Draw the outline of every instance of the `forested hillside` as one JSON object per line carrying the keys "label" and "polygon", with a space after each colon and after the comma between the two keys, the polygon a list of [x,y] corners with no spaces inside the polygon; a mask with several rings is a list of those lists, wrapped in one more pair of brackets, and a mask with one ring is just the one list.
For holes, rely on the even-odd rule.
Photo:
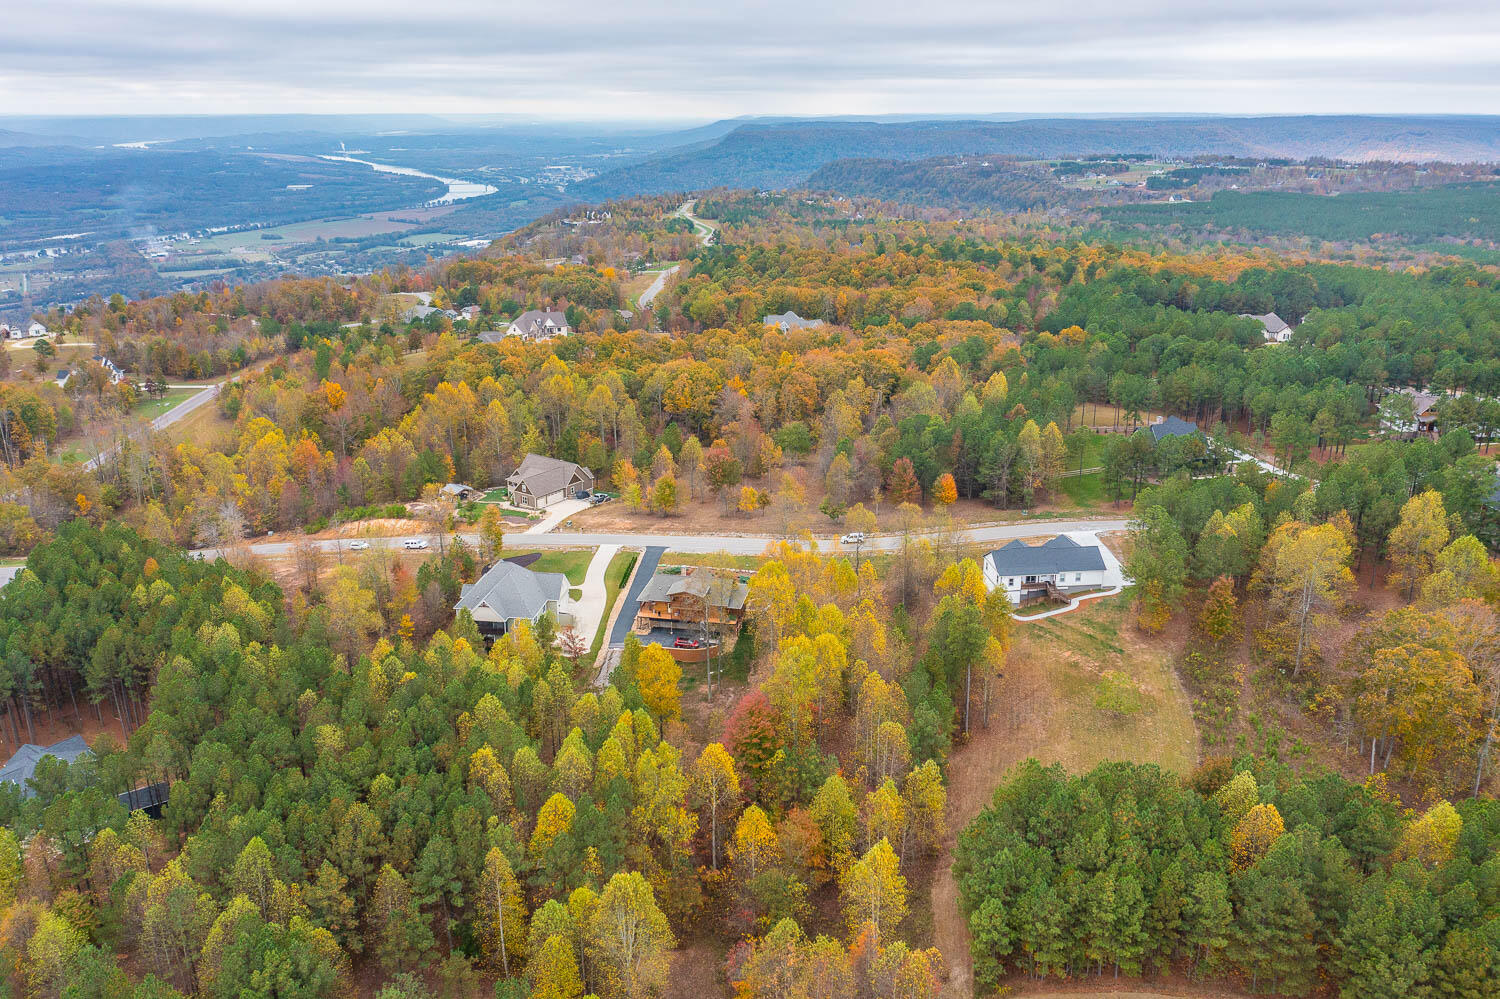
{"label": "forested hillside", "polygon": [[1449,239],[1478,239],[1493,243],[1500,238],[1500,185],[1474,184],[1398,193],[1347,194],[1336,198],[1266,191],[1247,192],[1219,191],[1209,202],[1116,206],[1103,209],[1104,219],[1125,226],[1164,226],[1211,229],[1222,232],[1245,231],[1335,241],[1356,242],[1382,238],[1426,242]]}
{"label": "forested hillside", "polygon": [[[47,744],[80,732],[93,752],[0,792],[0,979],[13,994],[43,997],[629,997],[936,996],[1024,986],[1032,979],[1130,978],[1292,995],[1491,995],[1498,979],[1495,738],[1500,734],[1500,529],[1492,439],[1500,427],[1500,273],[1444,259],[1396,270],[1221,246],[1190,251],[1126,245],[999,215],[948,223],[889,216],[877,200],[721,190],[556,213],[478,255],[340,281],[294,280],[137,301],[93,299],[48,323],[158,375],[219,374],[223,385],[184,425],[153,431],[129,417],[136,389],[95,371],[62,387],[16,367],[0,408],[0,538],[28,564],[0,593],[0,739]],[[673,583],[714,568],[744,593],[743,624],[684,647],[650,629],[602,647],[611,607],[625,614],[635,548]],[[488,641],[458,598],[487,566],[511,556],[600,595],[599,639],[546,608]],[[1066,534],[1106,555],[1118,583],[1014,604],[981,567],[990,548]],[[531,453],[583,463],[613,501],[572,507],[550,536],[500,488]],[[522,310],[561,310],[574,331],[548,341],[496,336]],[[160,817],[128,812],[115,795],[157,783],[170,788]],[[1257,315],[1274,311],[1296,327],[1287,343],[1268,344]],[[97,470],[62,453],[85,438],[96,442]],[[1433,397],[1430,429],[1413,429],[1418,388]],[[765,324],[788,310],[822,325]]]}
{"label": "forested hillside", "polygon": [[1042,168],[1005,160],[938,158],[911,163],[879,159],[840,159],[817,169],[804,183],[809,190],[881,199],[903,204],[1016,211],[1023,211],[1069,201],[1068,193]]}
{"label": "forested hillside", "polygon": [[1500,127],[1493,118],[1312,116],[1256,118],[1031,119],[1008,122],[978,121],[936,121],[901,123],[834,121],[742,126],[712,144],[667,153],[605,173],[572,186],[569,193],[592,200],[633,195],[688,191],[719,186],[775,189],[796,186],[821,166],[843,158],[923,159],[928,157],[980,154],[1035,159],[1108,153],[1145,153],[1162,156],[1227,155],[1257,157],[1475,161],[1500,159]]}

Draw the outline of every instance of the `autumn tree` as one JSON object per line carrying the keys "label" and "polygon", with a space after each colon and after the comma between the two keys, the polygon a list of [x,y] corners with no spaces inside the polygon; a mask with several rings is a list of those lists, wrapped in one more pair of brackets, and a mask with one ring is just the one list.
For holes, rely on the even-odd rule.
{"label": "autumn tree", "polygon": [[521,887],[504,853],[497,847],[491,847],[485,857],[478,895],[478,904],[481,948],[490,965],[499,969],[505,977],[511,977],[511,960],[525,958],[527,914]]}
{"label": "autumn tree", "polygon": [[952,473],[942,473],[934,483],[932,493],[933,502],[940,507],[946,508],[955,502],[958,498],[956,485]]}
{"label": "autumn tree", "polygon": [[599,969],[611,995],[633,997],[658,993],[665,986],[668,970],[668,952],[677,945],[666,918],[658,907],[653,890],[641,873],[632,871],[613,874],[601,894],[589,927],[589,949],[594,965]]}
{"label": "autumn tree", "polygon": [[733,759],[720,742],[705,745],[694,765],[693,782],[696,795],[709,814],[708,828],[710,835],[712,868],[718,869],[721,815],[726,822],[733,816],[733,809],[739,797],[740,786]]}
{"label": "autumn tree", "polygon": [[663,723],[670,718],[677,718],[680,714],[681,695],[679,686],[682,674],[681,667],[668,651],[659,644],[653,642],[643,647],[636,665],[636,682],[647,708]]}
{"label": "autumn tree", "polygon": [[1348,565],[1352,551],[1348,538],[1333,522],[1311,526],[1293,521],[1279,527],[1267,542],[1254,578],[1255,585],[1267,593],[1272,611],[1286,619],[1295,638],[1292,659],[1294,677],[1300,674],[1307,652],[1317,647],[1312,636],[1328,613],[1337,609],[1355,584]]}
{"label": "autumn tree", "polygon": [[1391,584],[1403,590],[1409,601],[1432,572],[1439,553],[1449,541],[1450,533],[1442,495],[1433,489],[1410,498],[1402,508],[1399,521],[1391,533],[1387,545],[1392,567]]}
{"label": "autumn tree", "polygon": [[855,933],[866,922],[883,935],[893,931],[907,912],[906,879],[900,872],[898,859],[888,840],[882,838],[858,860],[850,864],[840,877],[840,899],[850,933]]}

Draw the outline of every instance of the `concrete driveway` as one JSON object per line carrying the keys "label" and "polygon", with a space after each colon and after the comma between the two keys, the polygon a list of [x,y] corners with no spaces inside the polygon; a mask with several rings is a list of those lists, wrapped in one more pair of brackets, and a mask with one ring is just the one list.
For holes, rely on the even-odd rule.
{"label": "concrete driveway", "polygon": [[568,518],[590,507],[588,500],[569,499],[546,507],[543,519],[531,524],[522,534],[543,534],[550,531]]}
{"label": "concrete driveway", "polygon": [[589,565],[582,587],[582,594],[574,603],[573,613],[575,630],[586,642],[591,643],[606,610],[606,586],[605,579],[607,567],[614,556],[620,549],[620,545],[602,545],[596,551]]}

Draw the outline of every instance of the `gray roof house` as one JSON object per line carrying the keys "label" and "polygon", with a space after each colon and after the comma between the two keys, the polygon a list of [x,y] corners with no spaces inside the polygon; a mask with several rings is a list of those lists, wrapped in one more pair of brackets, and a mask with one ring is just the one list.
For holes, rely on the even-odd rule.
{"label": "gray roof house", "polygon": [[1275,313],[1271,312],[1263,315],[1249,314],[1239,314],[1239,318],[1248,318],[1257,320],[1262,324],[1265,341],[1282,343],[1288,341],[1295,329],[1290,326]]}
{"label": "gray roof house", "polygon": [[476,583],[463,586],[455,610],[467,609],[484,637],[492,638],[504,635],[520,620],[535,624],[550,611],[562,624],[571,621],[571,606],[569,582],[563,574],[534,572],[508,561],[501,561],[484,573]]}
{"label": "gray roof house", "polygon": [[23,797],[32,797],[35,793],[27,784],[34,774],[38,763],[44,756],[52,756],[64,762],[71,763],[81,756],[92,753],[82,735],[75,735],[47,747],[34,744],[24,744],[0,769],[0,781],[8,781],[21,785]]}
{"label": "gray roof house", "polygon": [[1191,436],[1200,432],[1196,422],[1186,421],[1174,416],[1167,416],[1148,427],[1155,443],[1160,443],[1164,438],[1182,436]]}
{"label": "gray roof house", "polygon": [[1040,545],[1029,545],[1018,539],[983,556],[982,568],[987,585],[994,589],[1003,589],[1013,603],[1018,604],[1044,596],[1062,597],[1069,594],[1101,587],[1106,584],[1107,566],[1098,545],[1082,545],[1065,535],[1059,535]]}
{"label": "gray roof house", "polygon": [[593,490],[595,481],[593,474],[589,469],[575,463],[529,453],[507,480],[511,505],[524,509],[539,510],[553,503],[568,499],[579,491]]}
{"label": "gray roof house", "polygon": [[531,310],[521,314],[511,321],[507,330],[507,334],[533,340],[540,340],[569,335],[572,331],[563,312],[556,311]]}
{"label": "gray roof house", "polygon": [[791,329],[813,329],[822,327],[825,323],[820,319],[804,319],[791,310],[781,314],[774,314],[766,315],[763,319],[764,325],[776,327],[785,332]]}

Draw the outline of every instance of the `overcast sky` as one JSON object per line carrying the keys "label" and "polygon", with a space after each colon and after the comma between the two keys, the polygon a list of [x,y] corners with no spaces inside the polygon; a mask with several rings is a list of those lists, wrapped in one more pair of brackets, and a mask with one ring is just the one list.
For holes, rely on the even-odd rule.
{"label": "overcast sky", "polygon": [[774,0],[750,4],[724,0],[531,0],[4,0],[0,21],[0,106],[15,114],[300,112],[518,113],[538,116],[714,119],[744,114],[839,114],[1021,112],[1500,112],[1500,4],[1493,0],[1216,0],[997,0]]}

